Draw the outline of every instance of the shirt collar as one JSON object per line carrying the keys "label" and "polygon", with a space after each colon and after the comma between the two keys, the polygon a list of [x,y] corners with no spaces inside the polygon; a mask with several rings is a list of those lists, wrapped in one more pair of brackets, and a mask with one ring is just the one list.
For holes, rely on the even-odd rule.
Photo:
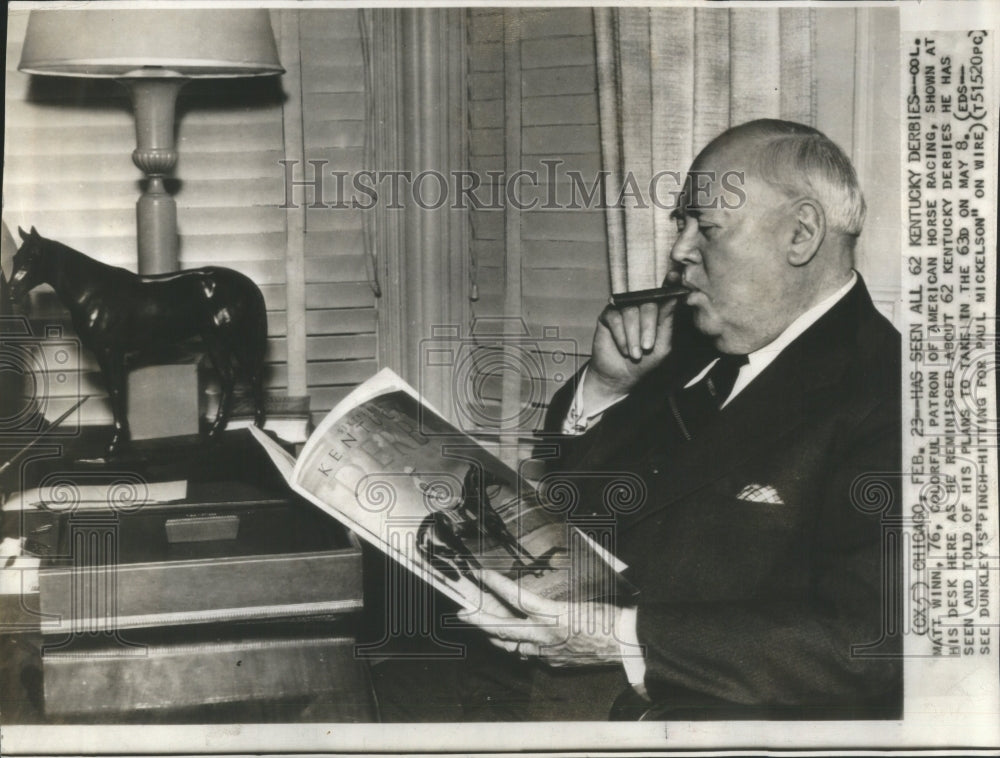
{"label": "shirt collar", "polygon": [[[747,355],[748,362],[741,369],[734,387],[724,405],[730,401],[773,361],[791,343],[824,315],[850,291],[858,280],[858,274],[852,269],[850,278],[844,285],[800,315],[772,342]],[[708,372],[718,359],[710,361],[708,365],[688,382],[684,387],[690,387],[698,383]]]}
{"label": "shirt collar", "polygon": [[776,358],[778,354],[824,315],[852,289],[858,279],[857,273],[852,269],[850,278],[844,285],[797,317],[779,336],[770,343],[748,354],[748,361],[752,370],[757,373]]}

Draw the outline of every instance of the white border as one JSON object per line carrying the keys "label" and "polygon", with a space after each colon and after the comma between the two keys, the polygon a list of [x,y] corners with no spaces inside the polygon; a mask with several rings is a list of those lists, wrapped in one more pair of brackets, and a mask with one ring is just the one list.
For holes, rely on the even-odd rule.
{"label": "white border", "polygon": [[[1000,739],[1000,714],[976,712],[967,699],[949,713],[925,714],[907,713],[906,721],[884,722],[684,722],[619,724],[598,723],[464,724],[384,725],[307,724],[273,725],[110,726],[10,726],[0,728],[0,749],[3,755],[38,754],[92,754],[112,752],[118,754],[318,751],[343,754],[405,751],[437,753],[443,751],[474,752],[486,749],[546,751],[581,751],[601,747],[619,751],[682,751],[694,749],[732,754],[748,751],[761,754],[817,748],[817,755],[843,754],[848,749],[882,756],[904,748],[930,748],[926,755],[996,755]],[[908,2],[782,2],[779,6],[825,8],[900,6],[901,30],[990,28],[997,33],[1000,4],[973,0]],[[568,3],[542,0],[514,0],[510,2],[403,0],[379,5],[386,7],[448,7],[617,5],[613,0]],[[203,7],[341,8],[369,7],[377,3],[346,0],[342,2],[278,0],[274,2],[201,2]],[[662,3],[647,4],[704,7],[761,7],[761,3],[748,1]],[[13,2],[10,10],[70,6],[74,3]],[[167,2],[131,2],[128,6],[139,8],[191,7],[189,3]],[[1000,81],[1000,54],[994,56],[994,81]],[[95,1],[87,6],[121,8],[123,4]],[[831,744],[842,749],[830,752]]]}

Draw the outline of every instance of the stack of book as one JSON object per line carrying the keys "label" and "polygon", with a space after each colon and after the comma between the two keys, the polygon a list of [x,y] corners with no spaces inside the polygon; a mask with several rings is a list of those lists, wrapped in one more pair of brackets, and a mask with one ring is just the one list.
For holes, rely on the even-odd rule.
{"label": "stack of book", "polygon": [[[216,446],[189,441],[190,452],[160,442],[161,455],[148,455],[161,475],[187,475],[186,480],[152,481],[122,459],[110,469],[92,468],[77,473],[67,461],[51,472],[27,470],[33,486],[10,497],[3,505],[2,518],[21,538],[22,551],[36,560],[33,584],[21,581],[19,604],[35,631],[26,635],[41,663],[40,698],[44,719],[52,721],[135,718],[160,720],[180,713],[203,721],[244,712],[282,714],[306,707],[330,721],[374,721],[367,664],[353,655],[359,613],[363,607],[360,545],[354,535],[282,485],[269,483],[263,456],[245,432],[227,432]],[[187,454],[221,460],[219,449],[232,447],[239,471],[217,464],[206,481],[197,466],[186,466]],[[0,705],[24,696],[0,694]],[[161,463],[167,456],[179,462],[173,467]],[[8,627],[7,633],[31,632]]]}

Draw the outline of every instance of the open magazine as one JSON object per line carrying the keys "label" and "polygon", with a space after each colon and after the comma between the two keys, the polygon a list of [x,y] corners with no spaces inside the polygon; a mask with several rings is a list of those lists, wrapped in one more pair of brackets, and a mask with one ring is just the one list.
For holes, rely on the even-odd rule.
{"label": "open magazine", "polygon": [[256,426],[250,429],[292,489],[461,605],[470,609],[480,607],[479,571],[484,568],[496,570],[542,597],[610,600],[630,591],[619,573],[625,567],[541,498],[536,489],[472,438],[458,430],[424,402],[413,388],[387,368],[358,387],[334,408],[311,435],[297,461]]}

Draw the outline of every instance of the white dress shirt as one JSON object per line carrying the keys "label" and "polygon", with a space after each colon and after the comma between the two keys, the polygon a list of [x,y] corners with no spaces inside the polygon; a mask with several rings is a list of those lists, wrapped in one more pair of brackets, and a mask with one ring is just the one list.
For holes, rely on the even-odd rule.
{"label": "white dress shirt", "polygon": [[[839,289],[800,315],[771,343],[747,355],[748,361],[741,367],[732,390],[721,407],[726,406],[756,378],[791,343],[824,315],[849,292],[857,281],[857,274],[852,270],[850,279]],[[641,650],[637,635],[637,607],[622,609],[616,634],[621,646],[622,660],[629,682],[641,695],[646,696],[644,681],[646,667],[644,658],[636,652]],[[587,410],[583,406],[583,386],[586,379],[587,366],[585,367],[572,404],[563,425],[563,433],[571,435],[581,434],[597,423],[606,411],[626,396],[613,397],[597,408]],[[684,386],[693,386],[709,371],[718,359],[714,359]]]}

